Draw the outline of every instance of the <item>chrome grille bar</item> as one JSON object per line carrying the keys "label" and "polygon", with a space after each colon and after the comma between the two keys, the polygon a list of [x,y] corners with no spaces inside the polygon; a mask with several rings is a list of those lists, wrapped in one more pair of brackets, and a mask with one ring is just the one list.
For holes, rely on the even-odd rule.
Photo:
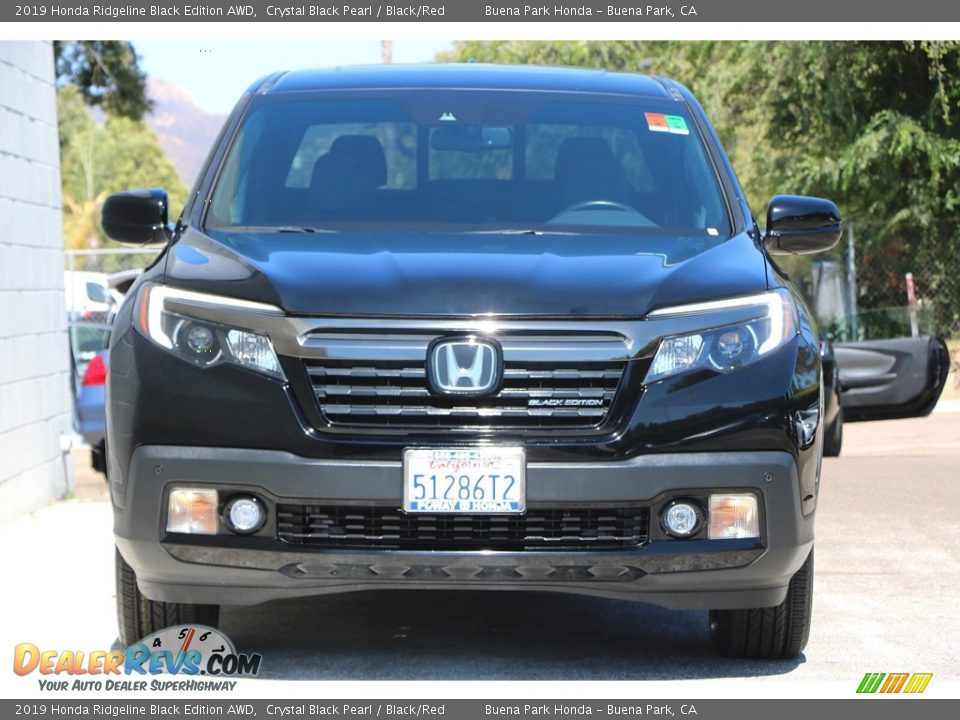
{"label": "chrome grille bar", "polygon": [[513,332],[495,336],[503,351],[503,380],[500,389],[488,396],[469,397],[435,394],[428,386],[426,368],[428,349],[433,341],[446,334],[384,332],[380,334],[365,328],[353,334],[346,330],[311,333],[304,342],[315,350],[322,349],[323,357],[307,356],[303,360],[318,404],[324,419],[333,425],[391,428],[449,428],[534,429],[547,432],[552,429],[595,428],[603,424],[614,404],[629,355],[629,342],[620,333]]}

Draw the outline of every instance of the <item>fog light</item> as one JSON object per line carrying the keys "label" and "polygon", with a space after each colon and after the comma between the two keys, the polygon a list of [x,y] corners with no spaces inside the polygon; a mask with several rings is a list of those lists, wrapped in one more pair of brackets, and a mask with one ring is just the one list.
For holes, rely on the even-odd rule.
{"label": "fog light", "polygon": [[711,495],[709,501],[709,512],[708,539],[759,538],[759,519],[757,497],[752,494],[724,494],[722,495]]}
{"label": "fog light", "polygon": [[261,502],[255,498],[243,496],[230,500],[225,507],[224,514],[227,526],[234,532],[241,534],[247,534],[255,532],[263,526],[266,518],[266,511]]}
{"label": "fog light", "polygon": [[217,490],[175,487],[170,492],[168,500],[167,522],[166,527],[167,532],[210,535],[217,533],[218,525],[217,511],[218,501],[218,495]]}
{"label": "fog light", "polygon": [[696,534],[702,527],[704,520],[703,512],[697,502],[685,500],[674,500],[663,508],[660,514],[661,528],[669,535],[676,538],[687,538]]}

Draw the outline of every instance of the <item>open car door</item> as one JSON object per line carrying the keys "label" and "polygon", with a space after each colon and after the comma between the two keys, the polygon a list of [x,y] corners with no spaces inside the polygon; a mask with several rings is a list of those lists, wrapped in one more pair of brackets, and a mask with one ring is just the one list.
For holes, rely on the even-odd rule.
{"label": "open car door", "polygon": [[945,385],[950,363],[948,349],[942,341],[933,337],[908,337],[894,339],[841,343],[835,343],[833,347],[838,371],[844,421],[874,420],[926,416],[933,410]]}

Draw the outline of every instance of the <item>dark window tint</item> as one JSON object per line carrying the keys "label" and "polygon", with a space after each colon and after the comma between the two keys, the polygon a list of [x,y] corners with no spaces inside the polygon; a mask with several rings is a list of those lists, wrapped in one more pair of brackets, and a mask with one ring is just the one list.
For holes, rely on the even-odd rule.
{"label": "dark window tint", "polygon": [[329,153],[337,138],[345,136],[358,136],[374,138],[383,148],[385,156],[389,158],[385,188],[413,188],[416,184],[416,126],[411,123],[330,123],[313,125],[307,128],[293,157],[285,183],[286,188],[308,189],[312,183],[318,160]]}
{"label": "dark window tint", "polygon": [[387,90],[258,99],[229,150],[216,186],[206,224],[211,228],[301,226],[319,229],[401,231],[527,229],[570,232],[595,231],[729,235],[729,223],[722,192],[700,136],[681,103],[647,98],[622,98],[543,92]]}

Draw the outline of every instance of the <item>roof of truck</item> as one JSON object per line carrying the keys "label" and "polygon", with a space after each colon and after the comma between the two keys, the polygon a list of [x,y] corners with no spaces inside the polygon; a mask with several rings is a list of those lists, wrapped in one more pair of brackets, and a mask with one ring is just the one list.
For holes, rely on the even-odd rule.
{"label": "roof of truck", "polygon": [[661,79],[646,75],[602,70],[521,65],[424,63],[409,65],[346,66],[323,69],[306,69],[273,74],[256,82],[250,91],[260,94],[352,89],[421,89],[426,88],[516,90],[628,94],[679,100],[680,96]]}

